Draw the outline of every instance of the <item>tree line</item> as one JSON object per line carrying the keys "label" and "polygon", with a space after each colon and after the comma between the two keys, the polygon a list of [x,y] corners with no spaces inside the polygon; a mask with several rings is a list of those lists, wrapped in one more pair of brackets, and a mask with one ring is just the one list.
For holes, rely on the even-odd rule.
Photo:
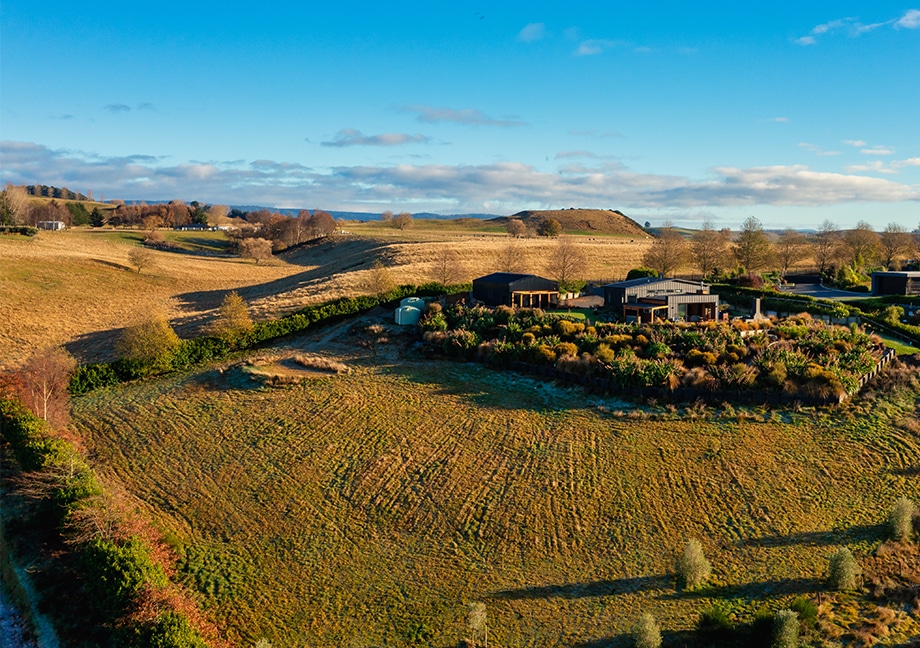
{"label": "tree line", "polygon": [[737,234],[729,229],[716,229],[711,222],[706,222],[701,229],[686,238],[668,223],[661,229],[659,235],[643,257],[643,263],[653,271],[668,275],[691,268],[700,272],[703,277],[715,280],[742,274],[755,275],[768,271],[776,273],[781,281],[794,267],[810,260],[813,268],[825,278],[847,287],[866,280],[865,273],[872,268],[901,269],[903,263],[917,255],[920,239],[900,224],[890,223],[879,233],[867,221],[860,221],[854,228],[843,230],[827,219],[812,235],[789,228],[776,235],[767,234],[758,218],[748,217]]}

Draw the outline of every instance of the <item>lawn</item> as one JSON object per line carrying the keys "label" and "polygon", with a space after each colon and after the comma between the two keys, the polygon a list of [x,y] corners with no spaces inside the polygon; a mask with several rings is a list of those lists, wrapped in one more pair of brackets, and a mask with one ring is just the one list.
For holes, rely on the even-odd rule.
{"label": "lawn", "polygon": [[[696,407],[653,416],[611,400],[482,367],[358,350],[348,333],[336,334],[337,350],[353,371],[280,389],[257,388],[235,369],[200,371],[93,393],[74,402],[74,420],[99,471],[123,484],[158,521],[182,556],[180,575],[233,640],[244,646],[264,637],[275,646],[328,645],[457,645],[469,601],[485,601],[494,643],[502,646],[625,645],[624,633],[641,610],[655,614],[667,635],[691,629],[700,610],[719,601],[747,619],[763,604],[775,609],[795,595],[820,590],[828,553],[840,543],[864,551],[878,544],[886,511],[899,495],[920,496],[910,471],[920,464],[920,437],[882,417],[886,405],[840,413],[714,412],[703,418]],[[670,578],[676,554],[689,537],[699,537],[714,567],[713,586],[698,593],[678,595]],[[325,348],[316,337],[300,344],[312,350]],[[901,411],[888,404],[893,421]]]}

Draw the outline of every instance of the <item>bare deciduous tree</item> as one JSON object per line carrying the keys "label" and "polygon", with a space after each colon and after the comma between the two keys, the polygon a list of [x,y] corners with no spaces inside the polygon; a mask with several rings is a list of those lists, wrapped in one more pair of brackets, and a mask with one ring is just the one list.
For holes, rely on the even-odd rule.
{"label": "bare deciduous tree", "polygon": [[855,269],[860,270],[877,260],[881,244],[879,235],[867,221],[860,221],[855,228],[845,232],[842,238],[842,246],[845,252],[845,259],[847,263],[851,263]]}
{"label": "bare deciduous tree", "polygon": [[913,238],[909,232],[902,226],[896,223],[889,223],[886,227],[880,234],[880,243],[882,260],[886,269],[896,268],[900,267],[900,258],[909,255],[913,247]]}
{"label": "bare deciduous tree", "polygon": [[367,279],[367,289],[372,293],[378,295],[388,292],[395,287],[395,282],[389,269],[379,259],[374,261]]}
{"label": "bare deciduous tree", "polygon": [[412,214],[408,212],[402,212],[392,218],[392,225],[399,230],[405,230],[412,226],[413,220]]}
{"label": "bare deciduous tree", "polygon": [[4,207],[8,214],[12,224],[25,224],[29,222],[29,218],[32,207],[32,200],[25,187],[26,186],[19,186],[8,183],[3,191]]}
{"label": "bare deciduous tree", "polygon": [[660,630],[656,621],[651,614],[643,613],[636,621],[632,629],[632,637],[634,648],[660,648],[662,641]]}
{"label": "bare deciduous tree", "polygon": [[496,265],[499,271],[511,273],[521,273],[526,271],[526,260],[522,246],[518,241],[510,240],[497,250]]}
{"label": "bare deciduous tree", "polygon": [[381,221],[386,222],[388,222],[392,220],[394,216],[393,212],[389,210],[387,210],[381,213]]}
{"label": "bare deciduous tree", "polygon": [[128,254],[128,260],[131,265],[135,267],[138,274],[140,274],[142,270],[153,266],[155,261],[153,253],[149,250],[140,246],[132,248]]}
{"label": "bare deciduous tree", "polygon": [[558,239],[555,244],[547,259],[545,268],[550,277],[558,283],[560,292],[579,292],[584,285],[583,279],[587,264],[585,256],[580,247],[571,237],[565,236]]}
{"label": "bare deciduous tree", "polygon": [[733,253],[738,263],[748,272],[755,273],[764,269],[770,264],[773,258],[773,247],[759,220],[752,216],[745,220],[733,246]]}
{"label": "bare deciduous tree", "polygon": [[704,278],[709,276],[717,269],[724,268],[728,245],[730,241],[730,230],[716,231],[711,221],[706,221],[701,229],[694,234],[690,241],[690,252],[695,265],[701,272]]}
{"label": "bare deciduous tree", "polygon": [[67,408],[68,398],[67,389],[71,375],[77,363],[70,354],[61,348],[48,348],[32,356],[21,369],[23,387],[25,391],[23,401],[36,414],[56,427],[66,423],[68,418]]}
{"label": "bare deciduous tree", "polygon": [[517,238],[525,236],[527,231],[526,226],[520,219],[509,219],[506,226],[507,233],[511,236]]}
{"label": "bare deciduous tree", "polygon": [[272,245],[271,241],[261,238],[247,238],[239,241],[239,252],[241,257],[255,260],[257,265],[264,260],[272,258]]}
{"label": "bare deciduous tree", "polygon": [[225,205],[211,205],[208,209],[207,221],[210,226],[217,226],[229,216],[230,210],[229,206]]}
{"label": "bare deciduous tree", "polygon": [[807,249],[806,238],[804,234],[790,228],[783,231],[778,240],[775,246],[777,263],[778,261],[781,277],[784,279],[786,275],[793,266],[807,256]]}
{"label": "bare deciduous tree", "polygon": [[812,248],[813,257],[819,273],[823,274],[832,267],[835,258],[840,236],[837,226],[829,220],[825,220],[815,233]]}
{"label": "bare deciduous tree", "polygon": [[660,231],[660,235],[647,250],[643,256],[642,264],[666,276],[671,275],[683,266],[688,256],[688,243],[670,224],[666,224]]}
{"label": "bare deciduous tree", "polygon": [[455,250],[445,245],[437,253],[432,270],[432,279],[444,286],[460,282],[463,271],[459,255]]}
{"label": "bare deciduous tree", "polygon": [[677,563],[677,574],[684,587],[691,589],[698,587],[703,584],[709,579],[711,572],[711,564],[705,557],[701,543],[695,539],[689,539]]}

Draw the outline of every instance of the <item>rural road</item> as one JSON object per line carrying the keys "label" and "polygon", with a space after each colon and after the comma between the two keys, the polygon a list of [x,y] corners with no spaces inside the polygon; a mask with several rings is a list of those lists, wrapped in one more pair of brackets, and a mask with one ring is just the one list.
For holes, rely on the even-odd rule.
{"label": "rural road", "polygon": [[869,293],[860,293],[841,290],[826,287],[820,284],[797,284],[789,287],[782,287],[780,291],[792,294],[805,295],[811,296],[816,298],[831,299],[860,298],[870,297]]}

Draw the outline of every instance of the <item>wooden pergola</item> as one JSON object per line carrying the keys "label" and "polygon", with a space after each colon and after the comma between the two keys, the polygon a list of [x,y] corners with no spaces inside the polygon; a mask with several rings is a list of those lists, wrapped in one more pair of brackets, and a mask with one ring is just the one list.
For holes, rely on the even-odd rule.
{"label": "wooden pergola", "polygon": [[553,304],[553,298],[558,295],[558,291],[512,291],[511,296],[512,306],[522,308],[547,308]]}

